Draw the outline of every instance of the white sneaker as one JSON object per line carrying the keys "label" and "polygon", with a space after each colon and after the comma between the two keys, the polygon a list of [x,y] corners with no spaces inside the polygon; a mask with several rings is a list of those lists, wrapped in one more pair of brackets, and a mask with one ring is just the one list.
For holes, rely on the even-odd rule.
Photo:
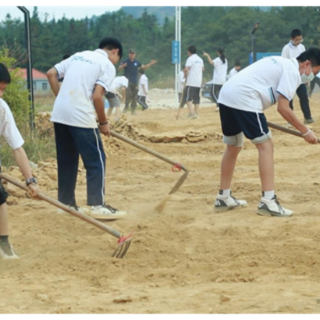
{"label": "white sneaker", "polygon": [[239,207],[246,207],[247,205],[247,201],[243,200],[239,200],[234,197],[230,194],[230,196],[228,197],[223,197],[222,195],[218,194],[215,201],[215,211],[218,212],[224,212]]}
{"label": "white sneaker", "polygon": [[116,209],[110,206],[110,205],[105,204],[101,206],[94,206],[92,207],[90,215],[94,218],[98,220],[114,220],[121,219],[128,214],[127,213],[127,212]]}
{"label": "white sneaker", "polygon": [[[77,205],[69,205],[68,207],[77,211],[83,214],[87,214],[91,211],[89,209],[85,208],[78,207]],[[59,208],[56,212],[59,214],[69,214],[64,210]]]}
{"label": "white sneaker", "polygon": [[0,242],[0,259],[19,259],[19,258],[14,251],[10,243],[8,242]]}
{"label": "white sneaker", "polygon": [[276,196],[274,196],[273,199],[269,200],[262,197],[258,206],[257,214],[267,216],[286,217],[290,217],[293,213],[294,212],[290,210],[282,207],[278,201]]}

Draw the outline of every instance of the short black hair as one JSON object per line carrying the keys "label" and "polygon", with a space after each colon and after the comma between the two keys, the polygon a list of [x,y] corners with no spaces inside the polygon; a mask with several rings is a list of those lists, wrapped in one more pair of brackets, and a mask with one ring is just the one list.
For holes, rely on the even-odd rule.
{"label": "short black hair", "polygon": [[189,46],[187,50],[188,50],[188,52],[192,53],[190,54],[195,54],[197,51],[196,47],[194,45],[190,45],[192,46]]}
{"label": "short black hair", "polygon": [[293,29],[291,33],[291,38],[293,39],[298,36],[302,36],[302,33],[300,29]]}
{"label": "short black hair", "polygon": [[145,70],[143,68],[139,68],[139,71],[137,71],[141,74],[145,74]]}
{"label": "short black hair", "polygon": [[102,49],[112,50],[115,49],[119,49],[119,56],[121,60],[123,54],[123,50],[121,42],[118,39],[110,37],[105,37],[100,41],[99,48]]}
{"label": "short black hair", "polygon": [[241,62],[237,59],[235,60],[235,64],[233,65],[237,66],[241,66]]}
{"label": "short black hair", "polygon": [[8,84],[11,82],[11,77],[7,67],[2,63],[0,63],[0,82],[2,82]]}
{"label": "short black hair", "polygon": [[69,58],[71,56],[69,54],[65,54],[62,58],[62,60],[65,60]]}
{"label": "short black hair", "polygon": [[300,62],[310,61],[312,66],[320,66],[320,49],[315,47],[312,47],[302,53],[297,57],[297,60]]}

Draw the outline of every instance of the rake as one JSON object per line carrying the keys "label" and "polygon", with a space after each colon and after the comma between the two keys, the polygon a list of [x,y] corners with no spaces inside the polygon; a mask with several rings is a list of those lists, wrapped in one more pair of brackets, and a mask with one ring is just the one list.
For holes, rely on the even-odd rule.
{"label": "rake", "polygon": [[169,193],[169,195],[170,195],[176,192],[181,186],[184,182],[187,177],[189,172],[188,171],[184,166],[174,161],[155,151],[140,144],[139,144],[132,140],[111,130],[111,135],[135,147],[156,157],[172,165],[173,165],[172,171],[180,171],[181,169],[186,172],[181,176],[177,182],[173,187]]}
{"label": "rake", "polygon": [[[118,243],[117,247],[111,256],[113,257],[121,259],[125,256],[130,246],[132,239],[132,232],[126,237],[121,235],[119,231],[115,230],[108,226],[82,213],[63,204],[62,203],[47,196],[40,192],[37,197],[63,210],[76,217],[105,231],[118,239]],[[0,179],[3,179],[20,188],[28,192],[28,187],[24,184],[14,179],[9,176],[0,173]]]}

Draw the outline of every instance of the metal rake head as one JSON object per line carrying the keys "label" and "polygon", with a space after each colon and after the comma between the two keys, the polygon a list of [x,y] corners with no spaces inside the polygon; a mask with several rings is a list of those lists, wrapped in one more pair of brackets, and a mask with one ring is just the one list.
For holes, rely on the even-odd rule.
{"label": "metal rake head", "polygon": [[132,232],[126,237],[120,237],[118,241],[118,245],[112,256],[113,257],[121,259],[125,256],[130,246],[132,240],[132,236],[133,232]]}

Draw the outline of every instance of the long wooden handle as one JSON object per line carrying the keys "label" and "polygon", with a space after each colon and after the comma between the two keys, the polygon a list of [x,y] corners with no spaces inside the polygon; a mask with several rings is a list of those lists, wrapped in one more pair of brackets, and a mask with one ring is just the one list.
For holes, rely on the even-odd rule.
{"label": "long wooden handle", "polygon": [[[267,122],[268,126],[272,128],[276,129],[280,131],[288,133],[292,135],[299,136],[297,137],[301,137],[303,138],[302,134],[301,133],[301,132],[290,129],[273,123],[269,122]],[[320,139],[317,139],[318,143],[320,143]]]}
{"label": "long wooden handle", "polygon": [[[67,212],[72,215],[89,223],[107,232],[113,236],[119,239],[121,237],[121,233],[119,231],[115,230],[104,224],[80,212],[65,205],[60,202],[49,197],[41,193],[37,195],[40,199],[45,201]],[[28,191],[28,187],[24,184],[2,173],[0,173],[0,179],[3,179],[20,188],[26,191]]]}
{"label": "long wooden handle", "polygon": [[179,166],[182,170],[187,171],[187,169],[182,165],[166,157],[161,154],[138,143],[130,139],[111,130],[111,135],[129,144],[158,158],[166,162],[175,166]]}

